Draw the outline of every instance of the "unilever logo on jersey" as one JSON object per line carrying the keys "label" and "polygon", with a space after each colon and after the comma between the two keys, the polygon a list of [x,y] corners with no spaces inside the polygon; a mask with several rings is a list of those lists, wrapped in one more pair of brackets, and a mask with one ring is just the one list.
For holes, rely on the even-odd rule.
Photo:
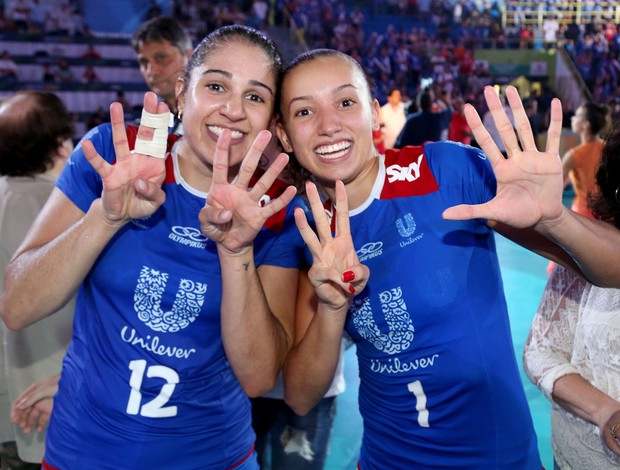
{"label": "unilever logo on jersey", "polygon": [[360,262],[379,256],[383,253],[383,242],[380,241],[376,242],[371,242],[367,243],[360,248],[357,252],[358,257]]}
{"label": "unilever logo on jersey", "polygon": [[200,230],[194,227],[173,226],[168,238],[178,243],[194,248],[205,249],[208,238],[204,236]]}
{"label": "unilever logo on jersey", "polygon": [[412,237],[416,231],[416,223],[411,213],[407,213],[404,217],[398,218],[396,221],[396,226],[400,236],[404,238],[400,243],[400,247],[404,247],[413,243],[419,240],[423,237],[423,233],[415,237]]}
{"label": "unilever logo on jersey", "polygon": [[414,337],[414,328],[403,297],[401,286],[378,293],[382,311],[388,331],[382,332],[375,321],[368,297],[360,301],[356,301],[352,307],[355,311],[353,318],[353,322],[359,334],[365,339],[371,343],[379,350],[391,355],[403,352],[409,348]]}
{"label": "unilever logo on jersey", "polygon": [[161,305],[163,294],[167,286],[169,274],[143,265],[137,282],[134,294],[134,307],[139,319],[153,330],[166,333],[172,333],[180,331],[190,325],[197,317],[204,303],[207,288],[206,284],[186,279],[181,279],[178,286],[174,302],[170,310],[164,310]]}

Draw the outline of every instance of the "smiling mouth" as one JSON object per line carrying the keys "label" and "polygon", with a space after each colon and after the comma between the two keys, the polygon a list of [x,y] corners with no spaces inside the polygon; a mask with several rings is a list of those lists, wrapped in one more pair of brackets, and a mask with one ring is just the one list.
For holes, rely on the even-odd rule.
{"label": "smiling mouth", "polygon": [[347,153],[351,146],[351,142],[340,142],[335,144],[322,146],[318,147],[314,152],[319,155],[325,159],[335,159],[339,158],[343,156]]}
{"label": "smiling mouth", "polygon": [[[226,128],[215,126],[207,126],[208,130],[219,137],[224,130],[226,130]],[[243,133],[239,131],[235,130],[231,130],[231,139],[238,139],[242,137]]]}

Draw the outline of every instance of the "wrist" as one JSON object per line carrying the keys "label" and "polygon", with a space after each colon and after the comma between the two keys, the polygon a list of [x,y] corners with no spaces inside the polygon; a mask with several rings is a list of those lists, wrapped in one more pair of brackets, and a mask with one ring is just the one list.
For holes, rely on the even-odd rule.
{"label": "wrist", "polygon": [[114,232],[118,231],[121,228],[129,222],[129,219],[113,219],[109,218],[104,209],[103,204],[101,198],[99,198],[94,200],[88,212],[100,222],[104,228]]}
{"label": "wrist", "polygon": [[254,264],[254,259],[253,244],[245,246],[237,247],[234,249],[230,249],[225,246],[221,243],[216,243],[218,254],[220,258],[224,257],[225,258],[236,259],[243,262],[247,262],[250,261]]}
{"label": "wrist", "polygon": [[560,212],[557,216],[552,218],[542,219],[534,225],[534,229],[538,232],[552,239],[556,239],[558,235],[562,233],[567,222],[567,208],[563,206]]}
{"label": "wrist", "polygon": [[318,303],[319,309],[329,315],[337,315],[346,314],[351,304],[351,299],[347,298],[344,302],[345,303],[335,304],[331,301],[323,300],[319,298]]}

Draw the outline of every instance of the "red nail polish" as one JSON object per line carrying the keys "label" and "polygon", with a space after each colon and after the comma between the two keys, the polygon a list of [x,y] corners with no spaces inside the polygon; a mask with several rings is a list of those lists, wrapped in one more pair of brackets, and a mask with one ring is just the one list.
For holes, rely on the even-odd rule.
{"label": "red nail polish", "polygon": [[353,271],[347,271],[343,273],[343,282],[350,282],[354,280],[355,279],[355,275]]}
{"label": "red nail polish", "polygon": [[355,294],[355,288],[351,283],[349,286],[349,291],[351,294]]}

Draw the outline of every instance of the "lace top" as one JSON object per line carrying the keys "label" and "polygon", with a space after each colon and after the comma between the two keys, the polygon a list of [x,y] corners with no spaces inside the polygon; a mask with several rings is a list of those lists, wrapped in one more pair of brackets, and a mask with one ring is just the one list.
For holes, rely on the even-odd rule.
{"label": "lace top", "polygon": [[[524,353],[524,367],[528,376],[550,400],[555,381],[566,374],[579,374],[597,388],[616,400],[620,399],[620,289],[597,288],[559,265],[551,275],[534,319]],[[555,459],[563,470],[602,470],[620,467],[620,458],[611,452],[604,443],[598,426],[584,420],[554,403],[552,411],[552,443]]]}

